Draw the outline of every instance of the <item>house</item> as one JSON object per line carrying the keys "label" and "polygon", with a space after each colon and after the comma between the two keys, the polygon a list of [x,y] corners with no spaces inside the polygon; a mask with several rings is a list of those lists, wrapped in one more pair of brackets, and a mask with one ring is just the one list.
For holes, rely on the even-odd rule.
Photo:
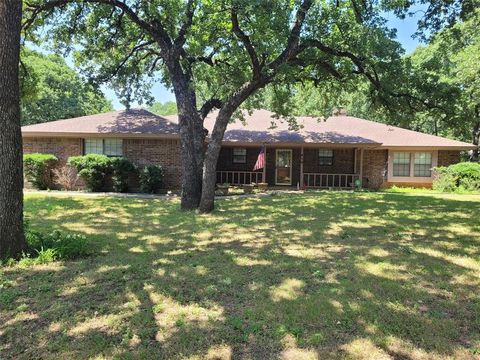
{"label": "house", "polygon": [[[255,110],[251,114],[245,113],[245,122],[235,121],[228,125],[217,165],[217,183],[241,184],[266,182],[271,186],[287,186],[306,188],[338,187],[343,188],[352,187],[357,179],[361,179],[364,187],[371,188],[398,185],[429,187],[433,180],[432,167],[445,166],[460,161],[460,152],[475,148],[470,144],[349,116],[341,110],[325,120],[309,117],[297,117],[298,130],[291,130],[287,121],[274,118],[273,113],[265,110]],[[38,152],[55,154],[61,161],[65,161],[71,156],[93,153],[127,157],[139,165],[152,163],[162,165],[165,172],[165,184],[168,189],[180,188],[181,166],[180,143],[177,116],[160,117],[142,109],[132,109],[26,126],[22,127],[24,153]],[[252,171],[261,148],[266,148],[266,165],[263,169]],[[215,113],[205,119],[205,128],[211,132],[215,119]]]}

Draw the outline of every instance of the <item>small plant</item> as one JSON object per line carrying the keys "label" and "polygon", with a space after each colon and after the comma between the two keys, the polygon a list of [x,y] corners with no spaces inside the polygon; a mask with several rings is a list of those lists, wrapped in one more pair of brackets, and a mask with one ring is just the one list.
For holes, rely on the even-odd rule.
{"label": "small plant", "polygon": [[104,188],[106,175],[110,173],[112,169],[112,163],[111,159],[104,155],[94,154],[87,154],[89,155],[70,157],[68,160],[68,165],[75,167],[78,172],[78,174],[85,182],[86,186],[89,191],[96,192],[100,191]]}
{"label": "small plant", "polygon": [[50,171],[55,164],[58,160],[53,154],[47,154],[34,153],[30,154],[25,154],[23,157],[24,169],[24,173],[27,180],[32,183],[34,187],[40,190],[44,190],[48,189],[49,185],[49,177]]}
{"label": "small plant", "polygon": [[140,186],[140,191],[144,193],[154,193],[163,187],[163,170],[161,166],[157,165],[147,165],[139,172]]}
{"label": "small plant", "polygon": [[113,190],[117,192],[128,192],[128,180],[129,174],[133,173],[137,170],[135,166],[129,159],[122,157],[116,157],[109,159],[111,160],[111,164],[113,171],[112,180],[113,186]]}
{"label": "small plant", "polygon": [[78,234],[65,233],[59,230],[55,230],[49,233],[42,233],[31,229],[27,219],[24,225],[25,236],[28,248],[27,252],[19,262],[20,265],[41,264],[51,262],[60,259],[71,259],[86,256],[90,253],[87,239],[84,235]]}
{"label": "small plant", "polygon": [[67,165],[52,170],[54,177],[54,183],[59,186],[61,190],[75,190],[78,180],[77,172],[74,167]]}

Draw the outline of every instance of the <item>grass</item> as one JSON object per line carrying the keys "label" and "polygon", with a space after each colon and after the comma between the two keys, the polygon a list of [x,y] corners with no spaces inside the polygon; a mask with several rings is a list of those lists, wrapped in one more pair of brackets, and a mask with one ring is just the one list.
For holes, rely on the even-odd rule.
{"label": "grass", "polygon": [[26,267],[5,267],[0,270],[0,359],[71,359],[75,358],[114,359],[204,359],[253,358],[257,359],[378,358],[414,359],[479,358],[480,345],[480,195],[464,195],[318,192],[243,199],[228,198],[218,201],[216,213],[205,215],[179,212],[177,201],[122,198],[26,195],[26,212],[34,229],[48,231],[56,229],[88,235],[98,255],[79,260]]}

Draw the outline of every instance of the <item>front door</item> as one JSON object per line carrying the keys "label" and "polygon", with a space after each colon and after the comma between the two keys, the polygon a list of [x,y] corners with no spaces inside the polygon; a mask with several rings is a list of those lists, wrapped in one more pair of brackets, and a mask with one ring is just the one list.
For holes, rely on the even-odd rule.
{"label": "front door", "polygon": [[288,149],[276,149],[276,185],[292,185],[292,150]]}

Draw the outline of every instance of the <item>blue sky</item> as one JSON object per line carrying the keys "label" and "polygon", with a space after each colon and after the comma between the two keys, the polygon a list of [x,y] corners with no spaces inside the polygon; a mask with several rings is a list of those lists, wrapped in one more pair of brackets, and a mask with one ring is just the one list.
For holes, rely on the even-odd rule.
{"label": "blue sky", "polygon": [[[411,37],[417,31],[417,21],[422,11],[417,11],[413,16],[407,17],[403,20],[397,18],[395,15],[391,14],[387,15],[388,23],[391,28],[397,28],[397,40],[400,42],[407,53],[411,52],[420,44],[418,40]],[[155,100],[160,102],[175,101],[174,95],[161,84],[157,84],[152,89],[152,94],[155,98]],[[113,90],[107,87],[103,87],[104,94],[108,99],[112,101],[114,108],[118,110],[125,108],[119,101]],[[137,104],[132,104],[133,108]]]}

